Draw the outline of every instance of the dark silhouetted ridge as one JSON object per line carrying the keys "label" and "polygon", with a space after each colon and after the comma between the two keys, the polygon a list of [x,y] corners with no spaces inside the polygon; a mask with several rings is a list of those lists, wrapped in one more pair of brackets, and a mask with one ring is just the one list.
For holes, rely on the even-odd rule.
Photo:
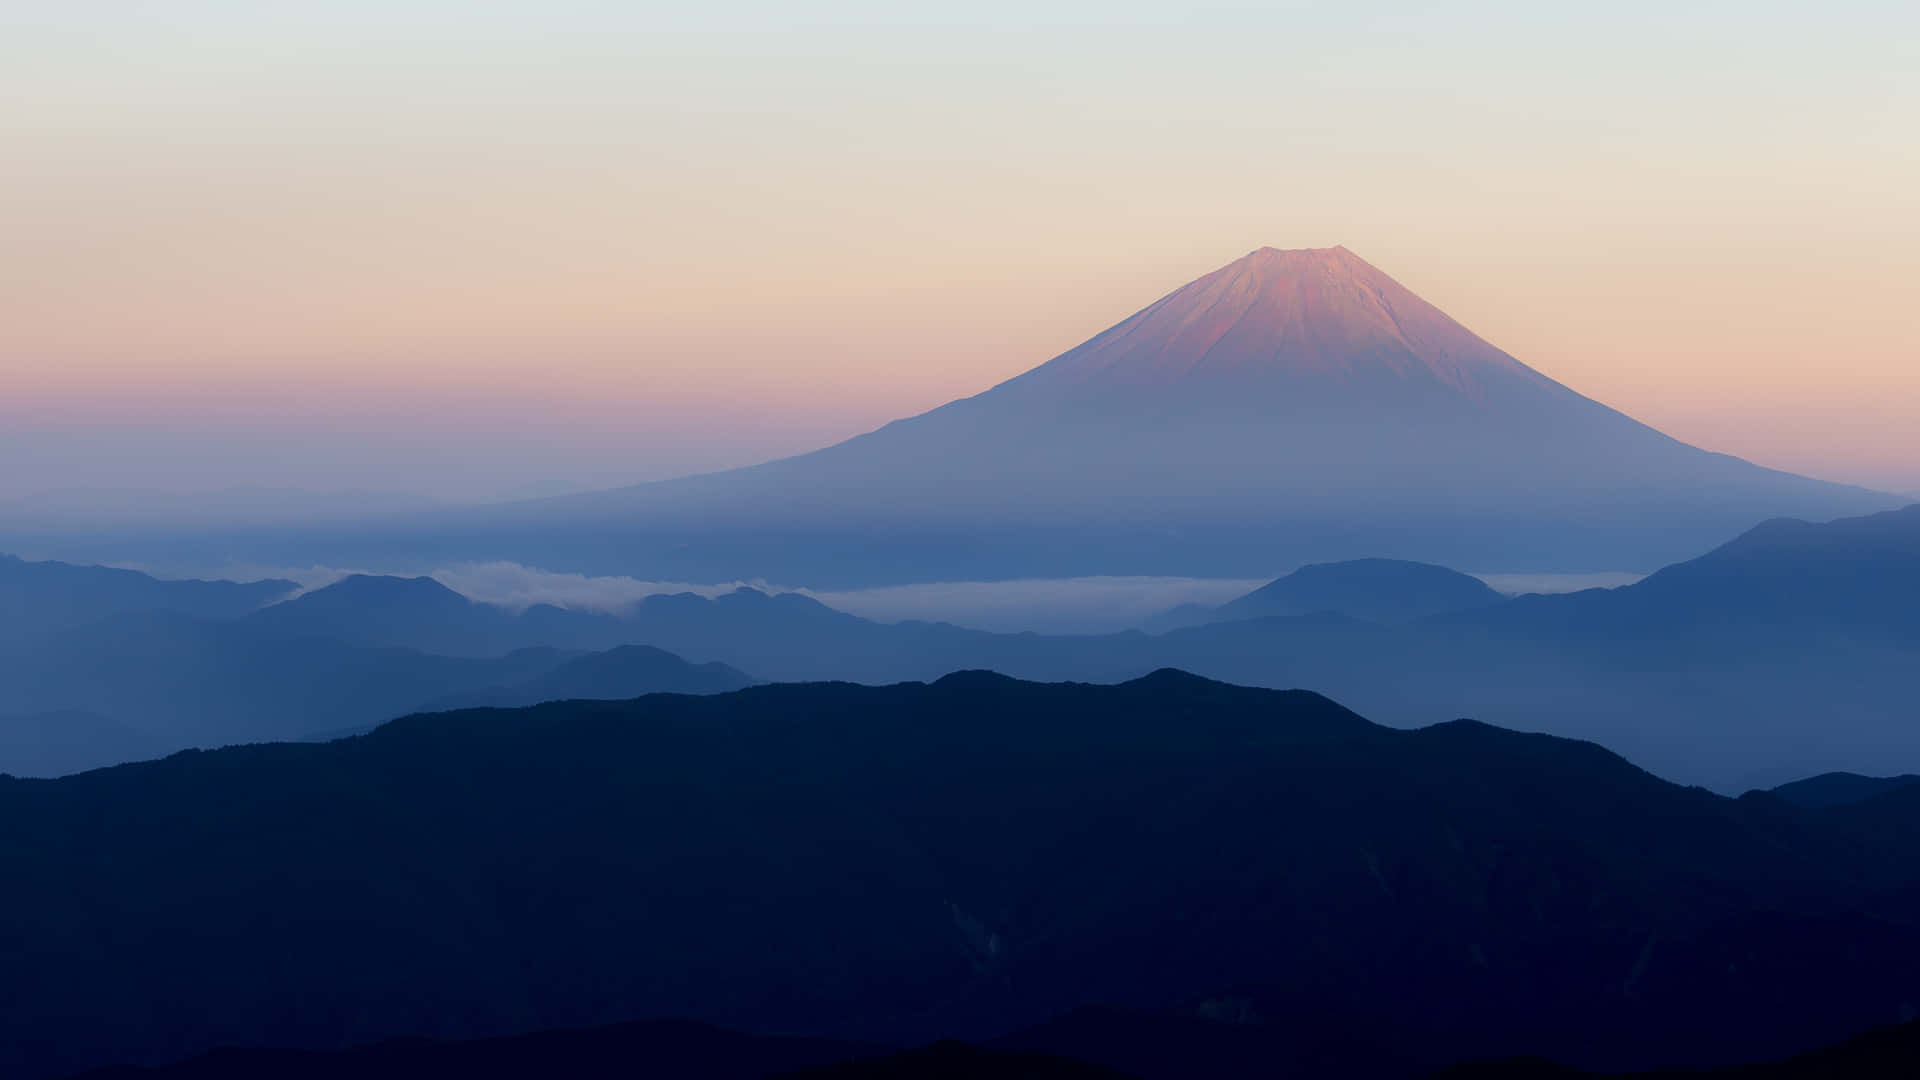
{"label": "dark silhouetted ridge", "polygon": [[[1467,723],[1404,731],[1375,726],[1316,693],[1247,689],[1165,670],[1124,685],[1040,684],[966,675],[940,683],[767,685],[713,696],[674,695],[414,715],[335,743],[237,746],[45,781],[0,779],[0,842],[12,887],[0,891],[0,1072],[34,1078],[110,1063],[179,1060],[221,1045],[364,1046],[425,1032],[447,1040],[634,1016],[685,1015],[728,1027],[902,1046],[952,1035],[980,1042],[1097,1004],[1282,1030],[1288,1063],[1347,1057],[1345,1076],[1523,1052],[1601,1069],[1778,1058],[1860,1031],[1915,994],[1920,961],[1920,801],[1895,793],[1836,810],[1804,811],[1779,798],[1732,800],[1667,783],[1590,744]],[[998,1048],[1083,1056],[1069,1046]]]}
{"label": "dark silhouetted ridge", "polygon": [[1785,784],[1771,789],[1771,793],[1799,806],[1813,808],[1857,803],[1897,789],[1920,783],[1920,775],[1907,774],[1887,777],[1870,777],[1852,773],[1832,772]]}

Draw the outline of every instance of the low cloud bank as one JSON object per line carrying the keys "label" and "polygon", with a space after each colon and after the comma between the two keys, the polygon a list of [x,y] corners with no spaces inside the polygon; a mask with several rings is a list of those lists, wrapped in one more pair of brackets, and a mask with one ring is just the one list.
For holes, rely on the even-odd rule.
{"label": "low cloud bank", "polygon": [[[455,564],[432,569],[425,575],[474,600],[518,611],[541,603],[577,610],[623,614],[651,595],[691,593],[712,598],[742,587],[807,595],[837,609],[881,622],[915,620],[938,621],[998,632],[1107,633],[1138,627],[1153,616],[1182,604],[1220,605],[1257,588],[1269,580],[1139,576],[1097,576],[1057,579],[945,582],[845,590],[793,588],[760,580],[702,583],[645,580],[626,576],[596,576],[548,571],[509,561]],[[1630,584],[1644,576],[1632,573],[1484,574],[1476,575],[1501,593],[1562,592]],[[276,567],[225,566],[216,574],[193,574],[241,580],[284,578],[298,583],[298,593],[321,588],[354,573],[392,573],[383,570],[324,566]]]}
{"label": "low cloud bank", "polygon": [[169,573],[145,565],[119,564],[162,577],[217,578],[238,581],[281,579],[295,582],[297,587],[287,599],[320,589],[353,575],[429,577],[472,600],[519,611],[541,603],[576,610],[621,614],[629,611],[645,597],[662,594],[693,593],[711,598],[744,586],[771,591],[785,591],[759,580],[709,584],[643,580],[620,576],[600,577],[547,571],[508,561],[454,564],[426,571],[342,567],[323,565],[289,566],[230,564],[214,570],[179,570]]}
{"label": "low cloud bank", "polygon": [[1048,633],[1101,633],[1136,627],[1152,616],[1185,603],[1220,605],[1265,583],[1265,579],[1226,579],[1110,576],[1061,579],[1036,579],[990,582],[949,582],[809,594],[826,604],[868,618],[890,622],[918,619],[950,622],[979,629],[1014,632],[1030,630]]}
{"label": "low cloud bank", "polygon": [[798,592],[842,611],[883,622],[914,620],[943,621],[985,630],[1083,633],[1115,631],[1135,626],[1148,617],[1182,603],[1222,603],[1261,584],[1258,580],[1151,577],[1098,577],[988,582],[951,582],[849,590],[790,588],[760,580],[702,584],[550,572],[509,562],[453,565],[432,571],[433,578],[474,600],[516,609],[542,603],[575,609],[623,613],[649,595],[689,592],[712,597],[745,586],[772,592]]}
{"label": "low cloud bank", "polygon": [[[1097,576],[1056,579],[944,582],[845,590],[793,588],[758,580],[703,584],[549,572],[509,561],[446,566],[429,575],[471,599],[519,610],[540,603],[584,610],[624,613],[648,595],[689,592],[711,597],[745,586],[772,592],[797,592],[849,613],[882,622],[914,620],[941,621],[978,629],[1006,632],[1099,633],[1135,628],[1153,616],[1183,604],[1220,605],[1266,584],[1269,579],[1231,579],[1152,576]],[[1630,584],[1645,575],[1634,573],[1592,573],[1588,574],[1479,574],[1494,589],[1505,593],[1562,592]]]}
{"label": "low cloud bank", "polygon": [[1480,574],[1474,575],[1496,591],[1511,595],[1531,593],[1564,593],[1596,588],[1616,588],[1636,583],[1648,575],[1635,572],[1593,572],[1589,573],[1554,573]]}
{"label": "low cloud bank", "polygon": [[743,586],[784,592],[761,581],[712,584],[652,581],[620,576],[596,577],[579,574],[550,572],[512,562],[500,561],[483,563],[462,563],[434,570],[429,576],[471,599],[517,610],[543,603],[571,609],[620,614],[628,612],[648,595],[692,593],[712,598]]}
{"label": "low cloud bank", "polygon": [[[753,579],[721,583],[693,583],[555,572],[506,561],[454,564],[433,569],[424,574],[475,601],[519,611],[540,603],[578,610],[623,614],[651,595],[685,593],[714,597],[741,587],[804,594],[842,611],[883,622],[927,620],[1001,632],[1096,633],[1126,630],[1169,608],[1185,603],[1220,604],[1260,586],[1265,579],[1215,579],[1143,576],[935,583],[848,590],[813,590]],[[177,572],[166,576],[220,577],[234,580],[285,579],[298,583],[295,595],[321,588],[355,573],[415,575],[419,572],[314,565],[302,566],[227,565],[215,571]]]}

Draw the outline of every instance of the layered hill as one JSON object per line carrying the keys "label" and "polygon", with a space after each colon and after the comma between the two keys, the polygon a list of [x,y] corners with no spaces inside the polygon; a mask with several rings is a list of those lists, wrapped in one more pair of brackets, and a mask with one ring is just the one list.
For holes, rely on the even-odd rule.
{"label": "layered hill", "polygon": [[1369,621],[1399,623],[1435,615],[1487,607],[1502,602],[1505,597],[1477,578],[1435,565],[1398,560],[1370,558],[1308,565],[1220,606],[1183,605],[1153,618],[1147,629],[1168,629],[1211,622],[1329,612]]}
{"label": "layered hill", "polygon": [[[1465,574],[1368,560],[1291,576],[1269,594],[1280,606],[1170,632],[1074,636],[991,633],[926,622],[880,623],[837,611],[807,596],[742,589],[717,596],[656,595],[619,614],[537,606],[519,611],[473,602],[430,579],[354,577],[223,624],[174,616],[123,616],[0,654],[0,716],[84,712],[155,733],[193,736],[158,747],[343,733],[431,704],[523,703],[546,697],[626,697],[650,690],[725,689],[696,669],[716,663],[763,680],[931,680],[956,669],[987,668],[1026,678],[1117,683],[1168,665],[1248,685],[1316,688],[1385,723],[1414,726],[1458,716],[1603,741],[1670,778],[1741,792],[1831,770],[1875,774],[1920,771],[1920,731],[1912,723],[1912,673],[1920,664],[1920,508],[1818,524],[1774,521],[1629,587],[1497,601]],[[45,722],[0,723],[0,772],[51,759]],[[545,673],[575,656],[646,645],[686,660],[660,669],[641,648],[585,660],[550,680]],[[151,740],[112,739],[91,764],[145,756],[157,747]],[[1471,601],[1465,610],[1402,618]],[[74,734],[116,729],[73,725]]]}
{"label": "layered hill", "polygon": [[[1166,632],[1079,636],[991,633],[926,622],[883,624],[834,610],[807,596],[744,589],[712,598],[688,594],[652,596],[621,615],[534,607],[520,614],[468,601],[432,581],[373,578],[339,583],[366,603],[317,591],[247,619],[363,644],[442,648],[479,656],[537,644],[598,651],[621,643],[650,644],[696,663],[718,662],[775,681],[839,679],[873,683],[934,678],[956,669],[987,668],[1026,678],[1116,683],[1168,665],[1247,685],[1312,688],[1332,695],[1386,724],[1419,725],[1458,716],[1606,742],[1665,776],[1728,791],[1764,788],[1823,771],[1874,773],[1920,770],[1920,731],[1911,722],[1912,672],[1920,666],[1919,507],[1820,524],[1774,520],[1629,587],[1501,600],[1474,579],[1443,569],[1364,560],[1291,575],[1273,588],[1276,607]],[[97,708],[76,700],[36,703],[35,708]]]}
{"label": "layered hill", "polygon": [[132,571],[0,560],[0,598],[7,600],[10,634],[0,638],[0,774],[54,776],[156,756],[188,747],[348,733],[419,709],[526,704],[565,698],[623,698],[658,692],[713,693],[751,685],[753,678],[721,663],[693,663],[641,643],[650,629],[630,621],[547,608],[518,613],[468,600],[430,579],[356,577],[261,608],[295,586],[291,583],[163,582]]}
{"label": "layered hill", "polygon": [[133,570],[50,561],[29,561],[0,553],[0,647],[6,647],[113,616],[145,612],[165,612],[210,619],[236,618],[272,603],[296,591],[294,581],[266,580],[243,583],[226,581],[164,580]]}
{"label": "layered hill", "polygon": [[1908,774],[1886,777],[1873,777],[1841,772],[1830,772],[1784,784],[1772,789],[1772,794],[1800,806],[1814,808],[1853,804],[1908,785],[1920,784],[1920,775]]}
{"label": "layered hill", "polygon": [[1125,573],[1254,576],[1273,567],[1373,555],[1485,570],[1652,570],[1770,517],[1828,518],[1897,506],[1895,497],[1794,476],[1686,445],[1559,384],[1492,346],[1345,248],[1287,251],[1263,248],[1177,290],[1069,352],[987,391],[811,454],[746,469],[422,521],[392,542],[411,549],[509,558],[555,568],[632,572],[690,580],[765,578],[809,585]]}
{"label": "layered hill", "polygon": [[739,670],[717,662],[692,664],[669,652],[645,645],[625,645],[565,661],[546,673],[515,685],[490,687],[451,695],[425,703],[422,709],[437,710],[483,707],[523,707],[550,701],[577,699],[619,700],[654,693],[710,694],[736,690],[752,685],[755,680]]}
{"label": "layered hill", "polygon": [[1282,1033],[1277,1072],[1338,1046],[1402,1064],[1532,1053],[1592,1067],[1766,1059],[1840,1039],[1920,999],[1920,800],[1912,788],[1817,812],[1762,794],[1735,801],[1663,782],[1596,746],[1462,722],[1403,732],[1380,727],[1313,693],[1245,690],[1169,671],[1120,686],[1034,685],[979,672],[888,688],[825,684],[407,717],[356,739],[199,752],[52,781],[0,780],[0,843],[13,887],[0,892],[0,1070],[24,1078],[99,1064],[174,1061],[219,1045],[335,1047],[408,1035],[447,1039],[674,1014],[760,1031],[904,1044],[1015,1031],[1093,1003],[1228,1018]]}

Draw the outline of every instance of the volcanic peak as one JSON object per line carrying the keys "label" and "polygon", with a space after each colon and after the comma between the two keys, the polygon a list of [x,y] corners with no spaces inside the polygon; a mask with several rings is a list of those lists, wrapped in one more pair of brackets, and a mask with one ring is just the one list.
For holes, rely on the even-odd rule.
{"label": "volcanic peak", "polygon": [[1414,381],[1451,395],[1480,398],[1492,383],[1527,383],[1539,390],[1565,390],[1481,339],[1343,246],[1286,250],[1263,247],[1172,292],[1116,326],[1006,385],[1029,390],[1107,389],[1128,392],[1162,392],[1177,386],[1237,392],[1258,386],[1269,391],[1284,384],[1359,387]]}

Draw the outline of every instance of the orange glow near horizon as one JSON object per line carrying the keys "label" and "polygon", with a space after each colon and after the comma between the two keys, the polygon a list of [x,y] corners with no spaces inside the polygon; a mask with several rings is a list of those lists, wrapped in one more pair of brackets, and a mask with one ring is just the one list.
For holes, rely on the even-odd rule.
{"label": "orange glow near horizon", "polygon": [[[362,430],[389,421],[422,423],[484,457],[488,432],[510,422],[547,440],[540,468],[642,478],[801,451],[977,391],[1044,361],[1251,248],[1345,245],[1524,363],[1680,438],[1781,468],[1902,491],[1920,491],[1920,161],[1907,134],[1920,125],[1920,88],[1898,48],[1911,17],[1847,9],[1816,26],[1785,8],[1749,9],[1737,23],[1635,10],[1587,17],[1513,11],[1480,25],[1408,15],[1371,23],[1307,4],[1282,16],[1225,10],[1167,26],[1130,8],[1095,28],[1070,4],[1021,29],[930,26],[658,26],[564,9],[543,24],[492,11],[441,27],[428,0],[400,4],[418,23],[365,8],[304,22],[192,1],[201,29],[46,18],[0,46],[13,160],[0,181],[0,416],[9,453],[52,431],[70,449],[40,454],[33,482],[99,484],[130,431]],[[104,447],[80,468],[87,431]]]}

